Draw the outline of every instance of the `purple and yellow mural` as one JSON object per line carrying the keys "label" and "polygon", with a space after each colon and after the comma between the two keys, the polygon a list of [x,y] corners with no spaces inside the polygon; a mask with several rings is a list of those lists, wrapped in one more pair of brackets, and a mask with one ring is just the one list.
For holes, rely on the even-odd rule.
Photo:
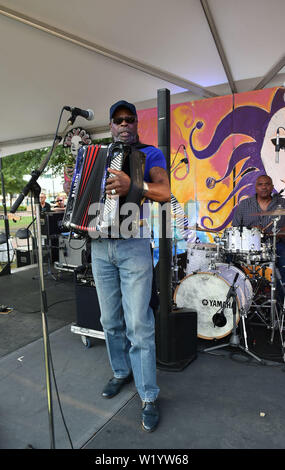
{"label": "purple and yellow mural", "polygon": [[[174,105],[171,106],[171,186],[173,195],[183,207],[191,226],[197,223],[201,228],[221,231],[230,226],[234,209],[241,199],[255,194],[255,179],[262,174],[268,174],[272,178],[275,190],[280,191],[285,185],[280,179],[285,179],[285,153],[281,150],[279,163],[275,163],[275,148],[271,141],[276,135],[277,128],[281,126],[285,127],[285,88],[278,87]],[[139,111],[139,134],[142,142],[157,145],[157,110],[153,109]],[[178,164],[184,157],[183,146],[185,146],[190,166],[189,174],[185,163]],[[204,232],[198,238],[211,241],[214,233]]]}

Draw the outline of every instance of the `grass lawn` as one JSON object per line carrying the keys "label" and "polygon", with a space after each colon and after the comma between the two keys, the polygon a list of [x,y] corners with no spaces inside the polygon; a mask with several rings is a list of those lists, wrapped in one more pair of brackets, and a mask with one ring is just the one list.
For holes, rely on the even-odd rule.
{"label": "grass lawn", "polygon": [[[18,221],[14,222],[11,220],[9,220],[10,237],[11,236],[15,236],[16,231],[21,228],[26,228],[32,221],[32,217],[30,216],[21,216],[21,219]],[[5,232],[5,227],[4,220],[0,220],[0,232]],[[32,225],[31,228],[32,230]]]}
{"label": "grass lawn", "polygon": [[[15,236],[17,230],[23,228],[27,228],[28,226],[32,221],[32,216],[30,215],[23,215],[19,221],[14,222],[11,220],[7,221],[9,222],[10,236],[16,237]],[[4,220],[0,220],[0,232],[5,233],[5,227]],[[11,263],[11,269],[17,268],[16,263],[16,255],[14,255],[14,259]],[[1,265],[0,266],[0,273],[5,265],[3,264]],[[31,232],[33,230],[32,225],[30,228]]]}

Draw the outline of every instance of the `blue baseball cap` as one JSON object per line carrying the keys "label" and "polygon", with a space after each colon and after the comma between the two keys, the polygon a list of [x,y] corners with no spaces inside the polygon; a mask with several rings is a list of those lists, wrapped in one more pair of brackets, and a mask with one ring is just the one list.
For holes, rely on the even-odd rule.
{"label": "blue baseball cap", "polygon": [[133,115],[137,116],[136,108],[135,105],[123,100],[121,100],[117,102],[110,107],[110,122],[113,117],[114,114],[117,109],[123,107],[129,109]]}

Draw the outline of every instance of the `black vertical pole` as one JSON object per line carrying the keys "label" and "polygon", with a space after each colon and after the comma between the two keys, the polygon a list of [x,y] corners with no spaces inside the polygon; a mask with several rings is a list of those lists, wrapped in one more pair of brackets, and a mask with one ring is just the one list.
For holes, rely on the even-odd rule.
{"label": "black vertical pole", "polygon": [[7,217],[6,198],[4,180],[2,165],[2,159],[0,155],[0,172],[1,178],[2,198],[2,202],[4,210],[4,217],[5,231],[7,247],[7,257],[8,261],[6,265],[0,274],[1,275],[11,274],[10,252],[9,241],[10,235],[8,218]]}
{"label": "black vertical pole", "polygon": [[[172,276],[171,272],[172,256],[171,252],[172,248],[172,241],[170,231],[171,206],[169,202],[160,204],[160,211],[161,215],[160,220],[159,259],[160,303],[160,307],[157,325],[157,361],[163,364],[169,363],[170,358],[170,321],[169,317],[172,309]],[[170,182],[170,93],[168,89],[159,89],[157,97],[158,121],[158,147],[163,153],[166,159],[168,176]]]}

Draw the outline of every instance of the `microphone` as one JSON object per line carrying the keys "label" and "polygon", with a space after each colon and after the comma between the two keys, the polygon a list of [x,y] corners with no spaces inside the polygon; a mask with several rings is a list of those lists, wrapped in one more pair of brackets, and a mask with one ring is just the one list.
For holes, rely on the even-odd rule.
{"label": "microphone", "polygon": [[77,116],[80,116],[88,120],[93,120],[94,118],[94,111],[90,109],[85,110],[79,109],[81,108],[65,106],[64,109],[70,112],[71,112],[71,116],[69,120],[67,121],[71,124],[73,124]]}
{"label": "microphone", "polygon": [[226,325],[227,321],[227,319],[224,314],[224,310],[223,308],[222,312],[217,312],[217,313],[213,315],[212,319],[214,326],[222,327]]}
{"label": "microphone", "polygon": [[279,153],[280,149],[279,138],[279,129],[278,127],[276,137],[275,154],[275,163],[279,163]]}
{"label": "microphone", "polygon": [[183,150],[185,158],[184,157],[183,162],[187,163],[186,164],[186,169],[188,175],[190,170],[189,166],[189,162],[186,150],[185,145],[183,145]]}
{"label": "microphone", "polygon": [[230,288],[226,297],[226,300],[223,307],[221,312],[217,312],[217,313],[213,315],[212,320],[214,326],[222,327],[226,325],[227,321],[227,319],[224,314],[224,310],[226,307],[228,300],[233,296],[234,292],[234,286],[236,282],[238,277],[239,277],[239,273],[236,273],[234,280]]}

